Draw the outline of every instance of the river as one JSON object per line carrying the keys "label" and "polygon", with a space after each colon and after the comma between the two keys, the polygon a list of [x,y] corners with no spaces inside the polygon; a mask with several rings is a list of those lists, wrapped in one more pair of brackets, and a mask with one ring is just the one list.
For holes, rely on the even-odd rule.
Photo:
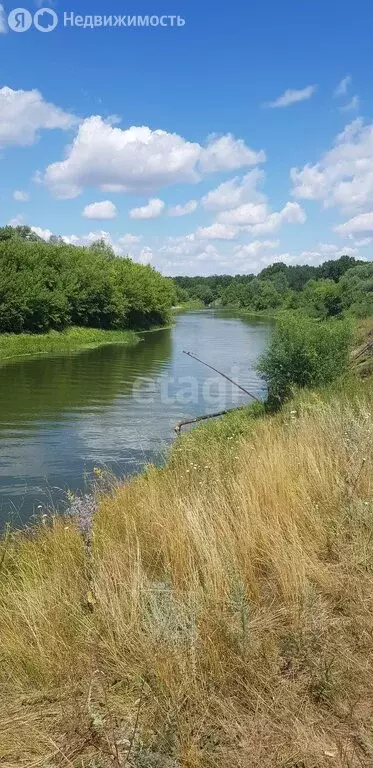
{"label": "river", "polygon": [[255,370],[257,360],[267,343],[271,327],[270,323],[224,312],[209,310],[179,314],[173,328],[144,334],[136,347],[110,346],[69,354],[29,358],[0,365],[0,523],[10,520],[18,527],[47,507],[59,507],[66,499],[66,492],[86,490],[95,467],[107,467],[117,476],[129,476],[150,461],[161,462],[167,447],[174,438],[174,426],[179,420],[249,402],[249,398],[213,372],[183,354],[183,350],[190,351],[225,372],[260,398],[265,394],[264,386]]}

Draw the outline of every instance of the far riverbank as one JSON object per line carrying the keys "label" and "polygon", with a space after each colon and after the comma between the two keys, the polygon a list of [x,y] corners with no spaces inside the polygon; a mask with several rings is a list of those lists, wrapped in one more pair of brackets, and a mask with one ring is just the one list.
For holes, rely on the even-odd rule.
{"label": "far riverbank", "polygon": [[139,342],[139,335],[133,330],[105,330],[92,328],[72,327],[62,331],[51,331],[45,334],[0,334],[0,362],[10,360],[19,357],[74,351],[97,347],[110,344],[125,344],[131,347]]}

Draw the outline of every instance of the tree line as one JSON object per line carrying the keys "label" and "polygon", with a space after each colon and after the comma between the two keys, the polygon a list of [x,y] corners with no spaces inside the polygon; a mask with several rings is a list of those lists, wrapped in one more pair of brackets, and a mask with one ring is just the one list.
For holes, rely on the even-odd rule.
{"label": "tree line", "polygon": [[27,226],[11,227],[0,228],[0,332],[19,333],[44,333],[50,330],[61,330],[72,325],[105,329],[144,329],[169,322],[173,304],[197,300],[206,306],[232,307],[255,312],[274,312],[282,309],[297,310],[311,317],[325,319],[351,314],[361,318],[373,315],[373,263],[360,261],[346,255],[336,260],[330,260],[317,267],[308,265],[290,266],[280,262],[265,268],[257,275],[213,275],[209,277],[177,277],[173,280],[163,276],[150,266],[143,266],[127,258],[117,257],[111,247],[101,239],[87,247],[68,245],[59,237],[52,236],[48,243],[43,240]]}
{"label": "tree line", "polygon": [[270,312],[282,309],[299,310],[312,317],[325,318],[340,316],[347,312],[361,318],[373,315],[373,263],[356,260],[352,257],[346,255],[336,260],[330,260],[317,267],[308,265],[288,266],[280,261],[264,269],[256,276],[252,274],[231,276],[227,275],[214,275],[210,277],[175,277],[178,303],[198,300],[206,306],[228,306],[255,312]]}
{"label": "tree line", "polygon": [[66,244],[57,236],[49,242],[42,241],[29,227],[2,227],[0,231],[0,332],[15,333],[45,333],[51,330],[62,330],[70,326],[76,326],[106,329],[145,329],[158,325],[163,325],[170,320],[172,307],[175,303],[175,285],[171,279],[164,277],[151,267],[138,264],[127,258],[119,258],[104,241],[98,241],[89,247],[78,247]]}

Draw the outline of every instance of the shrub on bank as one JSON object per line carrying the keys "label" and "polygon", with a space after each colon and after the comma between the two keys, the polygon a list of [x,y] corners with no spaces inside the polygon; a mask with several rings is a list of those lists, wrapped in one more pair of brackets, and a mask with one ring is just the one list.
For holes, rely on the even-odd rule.
{"label": "shrub on bank", "polygon": [[268,405],[270,409],[276,409],[291,396],[295,388],[318,387],[329,383],[343,374],[347,368],[352,337],[352,324],[347,320],[338,319],[322,321],[294,312],[287,312],[279,316],[269,347],[260,360],[259,369],[268,384]]}

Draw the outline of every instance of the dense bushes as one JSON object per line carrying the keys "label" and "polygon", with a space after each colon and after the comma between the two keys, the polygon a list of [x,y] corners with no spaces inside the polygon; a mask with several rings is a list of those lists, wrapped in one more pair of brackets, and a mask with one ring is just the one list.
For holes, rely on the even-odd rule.
{"label": "dense bushes", "polygon": [[268,383],[268,404],[270,408],[275,409],[291,396],[294,388],[315,387],[329,383],[343,374],[347,367],[352,336],[352,326],[348,320],[337,319],[325,321],[316,320],[296,312],[287,312],[280,315],[274,331],[270,345],[260,361],[259,369]]}
{"label": "dense bushes", "polygon": [[111,252],[99,247],[83,248],[66,245],[56,242],[48,243],[15,237],[0,238],[0,332],[20,332],[43,333],[53,329],[59,330],[71,325],[106,329],[121,328],[146,328],[167,322],[175,296],[174,284],[150,267],[138,264],[127,258],[118,258]]}

